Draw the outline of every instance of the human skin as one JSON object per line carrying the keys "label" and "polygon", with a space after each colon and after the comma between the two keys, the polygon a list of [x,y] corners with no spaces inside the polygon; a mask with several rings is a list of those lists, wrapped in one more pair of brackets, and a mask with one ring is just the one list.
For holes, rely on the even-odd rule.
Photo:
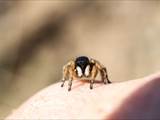
{"label": "human skin", "polygon": [[67,90],[68,84],[67,86],[67,82],[64,87],[60,87],[61,83],[57,83],[50,86],[46,88],[39,92],[28,100],[16,110],[15,110],[5,119],[107,119],[111,120],[128,119],[160,119],[160,72],[146,77],[139,79],[122,82],[109,84],[105,85],[99,82],[95,83],[92,90],[89,89],[89,84],[88,82],[73,80],[72,90],[69,93]]}

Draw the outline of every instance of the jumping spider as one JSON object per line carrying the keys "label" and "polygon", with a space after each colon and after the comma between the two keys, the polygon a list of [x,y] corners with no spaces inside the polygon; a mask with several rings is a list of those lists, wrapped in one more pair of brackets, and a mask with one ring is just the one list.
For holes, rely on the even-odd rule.
{"label": "jumping spider", "polygon": [[72,80],[77,79],[86,78],[90,78],[90,89],[93,89],[93,84],[99,70],[101,77],[102,81],[104,84],[109,83],[111,83],[108,78],[107,71],[105,67],[96,60],[95,60],[91,58],[89,58],[85,56],[81,56],[79,57],[78,57],[70,61],[65,65],[64,64],[63,71],[63,75],[61,87],[63,87],[66,80],[69,79],[68,85],[69,87],[68,86],[68,91],[72,90],[71,89],[72,84]]}

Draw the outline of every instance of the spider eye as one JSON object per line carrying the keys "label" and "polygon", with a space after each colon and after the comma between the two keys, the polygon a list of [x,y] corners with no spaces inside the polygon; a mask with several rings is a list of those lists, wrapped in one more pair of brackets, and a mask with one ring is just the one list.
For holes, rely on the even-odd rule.
{"label": "spider eye", "polygon": [[76,68],[78,77],[81,77],[83,75],[82,70],[78,65]]}
{"label": "spider eye", "polygon": [[85,69],[85,76],[89,76],[90,74],[90,65],[87,65]]}

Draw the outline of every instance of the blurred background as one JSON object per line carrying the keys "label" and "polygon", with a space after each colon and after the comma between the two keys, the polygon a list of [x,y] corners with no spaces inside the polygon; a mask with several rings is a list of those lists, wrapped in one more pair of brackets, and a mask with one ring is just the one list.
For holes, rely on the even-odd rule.
{"label": "blurred background", "polygon": [[109,75],[111,81],[116,82],[130,80],[145,76],[155,72],[159,71],[160,67],[160,2],[157,0],[120,0],[92,0],[31,0],[0,0],[0,118],[3,118],[10,113],[31,96],[43,88],[60,80],[62,76],[62,66],[72,58],[77,56],[84,55],[97,59],[107,67]]}

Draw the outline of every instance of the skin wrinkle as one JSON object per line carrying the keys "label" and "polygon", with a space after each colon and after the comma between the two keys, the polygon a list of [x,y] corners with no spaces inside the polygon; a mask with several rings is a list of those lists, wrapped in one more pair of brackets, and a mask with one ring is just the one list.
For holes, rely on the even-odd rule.
{"label": "skin wrinkle", "polygon": [[[105,85],[100,83],[95,83],[94,85],[95,89],[91,90],[87,87],[90,85],[86,82],[83,83],[81,87],[79,85],[76,89],[76,87],[70,92],[67,91],[67,84],[63,87],[65,88],[60,87],[60,83],[55,84],[48,87],[44,89],[31,98],[26,102],[9,117],[8,118],[12,119],[16,118],[17,119],[30,119],[34,118],[35,119],[39,118],[44,119],[72,119],[76,118],[81,119],[102,119],[113,118],[113,117],[115,113],[113,112],[119,110],[121,106],[130,95],[134,93],[140,88],[150,82],[154,81],[153,79],[157,77],[155,76],[160,76],[160,74],[155,75],[141,79],[133,80],[125,82],[109,84]],[[76,86],[84,82],[82,81],[75,80],[73,86]],[[37,105],[39,109],[35,106],[30,105],[36,103],[38,102],[39,103],[35,105]],[[100,87],[96,87],[99,86],[100,84]]]}

